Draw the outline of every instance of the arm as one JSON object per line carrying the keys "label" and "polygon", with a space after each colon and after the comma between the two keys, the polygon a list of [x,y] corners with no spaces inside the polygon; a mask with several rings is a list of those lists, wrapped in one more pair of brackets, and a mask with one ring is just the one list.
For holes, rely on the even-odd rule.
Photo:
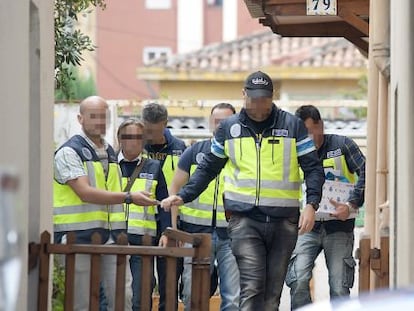
{"label": "arm", "polygon": [[[108,204],[114,204],[123,203],[127,194],[123,192],[112,192],[98,189],[91,186],[81,159],[73,149],[68,147],[66,147],[59,150],[55,155],[54,168],[54,174],[56,181],[62,184],[66,184],[71,187],[73,191],[77,194],[82,201],[92,203],[105,205]],[[134,203],[145,205],[152,205],[155,200],[149,199],[149,193],[143,192],[139,192],[135,193],[131,193],[132,198]]]}
{"label": "arm", "polygon": [[[155,195],[157,200],[160,201],[168,197],[168,192],[165,178],[160,165],[159,170],[157,182],[157,186],[155,191]],[[160,230],[162,233],[167,227],[171,227],[172,220],[171,218],[171,214],[170,212],[163,209],[158,204],[157,209],[158,209]]]}
{"label": "arm", "polygon": [[336,210],[331,214],[334,216],[343,221],[347,220],[352,210],[354,210],[363,205],[364,201],[365,183],[365,157],[355,142],[351,139],[346,137],[344,147],[343,149],[347,165],[350,171],[358,175],[358,180],[355,186],[353,191],[345,204],[330,199],[330,203],[334,205]]}
{"label": "arm", "polygon": [[325,179],[324,172],[321,161],[319,159],[313,141],[308,137],[306,128],[304,126],[303,122],[299,121],[299,136],[302,139],[298,139],[297,146],[298,161],[303,171],[306,184],[306,197],[307,203],[300,217],[299,224],[299,234],[302,234],[311,231],[314,225],[315,219],[315,210],[310,203],[314,203],[319,204],[322,193],[322,189]]}
{"label": "arm", "polygon": [[225,133],[222,122],[219,126],[211,143],[211,152],[207,153],[199,164],[196,170],[191,176],[187,184],[179,191],[178,196],[182,198],[184,202],[191,202],[196,198],[207,188],[209,184],[220,172],[225,165],[228,159],[224,151]]}
{"label": "arm", "polygon": [[[89,181],[87,176],[82,176],[75,179],[68,180],[66,184],[71,187],[73,191],[77,194],[82,201],[96,204],[100,204],[104,205],[109,204],[120,204],[124,202],[126,196],[126,192],[112,192],[95,188],[89,185]],[[131,195],[133,202],[138,205],[147,206],[156,204],[156,201],[150,198],[150,192],[143,191],[131,193]]]}
{"label": "arm", "polygon": [[[169,194],[172,195],[176,195],[181,188],[188,182],[190,176],[189,173],[183,170],[182,170],[179,166],[175,172],[172,182],[169,189]],[[178,206],[177,207],[176,205],[171,207],[172,228],[176,229],[177,228]]]}
{"label": "arm", "polygon": [[356,184],[353,192],[348,200],[354,207],[358,207],[362,206],[364,202],[365,184],[365,157],[356,143],[350,138],[346,138],[345,143],[344,149],[345,159],[348,167],[350,171],[357,174],[358,180]]}
{"label": "arm", "polygon": [[198,166],[196,170],[189,179],[187,184],[181,188],[176,195],[172,195],[167,199],[162,201],[162,208],[169,208],[173,206],[179,206],[185,203],[193,201],[196,198],[207,188],[211,180],[213,180],[220,172],[227,160],[227,158],[224,153],[224,139],[220,139],[224,132],[219,128],[213,141],[211,147],[211,152],[205,155],[202,162]]}

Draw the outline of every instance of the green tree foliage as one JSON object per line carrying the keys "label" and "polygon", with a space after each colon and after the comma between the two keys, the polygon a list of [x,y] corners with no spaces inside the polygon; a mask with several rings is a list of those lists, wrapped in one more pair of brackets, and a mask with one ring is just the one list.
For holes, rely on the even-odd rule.
{"label": "green tree foliage", "polygon": [[68,92],[65,92],[61,89],[55,89],[55,100],[60,101],[80,100],[89,96],[96,94],[96,89],[95,82],[92,76],[90,74],[87,78],[80,75],[77,67],[71,66],[67,67],[71,80],[70,78],[64,88],[68,90]]}
{"label": "green tree foliage", "polygon": [[54,258],[53,273],[53,277],[52,300],[52,310],[57,311],[63,311],[64,309],[65,282],[65,272],[64,268],[61,263],[59,263],[55,256]]}
{"label": "green tree foliage", "polygon": [[55,89],[59,89],[63,93],[66,98],[71,98],[70,81],[75,79],[73,72],[69,66],[80,66],[83,59],[81,54],[85,51],[93,51],[96,47],[88,36],[84,34],[78,29],[75,28],[79,13],[87,14],[91,12],[91,8],[98,7],[104,10],[105,6],[105,0],[55,0],[54,31],[55,29]]}

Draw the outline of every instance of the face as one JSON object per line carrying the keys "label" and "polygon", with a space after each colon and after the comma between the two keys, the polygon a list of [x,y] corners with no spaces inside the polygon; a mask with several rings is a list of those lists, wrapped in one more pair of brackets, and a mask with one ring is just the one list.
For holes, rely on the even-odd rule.
{"label": "face", "polygon": [[87,136],[92,137],[100,137],[106,134],[106,126],[108,118],[109,113],[107,104],[103,101],[98,101],[96,102],[89,102],[83,105],[81,112],[78,116],[79,123],[81,124],[83,130]]}
{"label": "face", "polygon": [[260,122],[265,120],[270,116],[272,108],[273,103],[272,102],[272,98],[268,97],[251,98],[247,96],[247,95],[243,89],[244,101],[244,107],[248,116],[253,120],[257,122]]}
{"label": "face", "polygon": [[158,123],[154,123],[144,122],[145,128],[145,138],[147,143],[150,144],[161,144],[165,143],[164,131],[167,124],[167,121],[162,121]]}
{"label": "face", "polygon": [[323,142],[324,129],[323,128],[323,122],[324,121],[320,120],[316,122],[311,118],[307,118],[304,122],[309,134],[309,136],[313,138],[316,148],[318,149],[322,146]]}
{"label": "face", "polygon": [[217,129],[221,121],[227,118],[232,115],[233,115],[233,111],[231,109],[225,108],[217,108],[213,110],[210,116],[209,123],[210,130],[213,132]]}
{"label": "face", "polygon": [[143,131],[138,125],[134,124],[130,124],[121,129],[118,137],[120,146],[125,156],[131,159],[138,157],[141,153],[143,149]]}

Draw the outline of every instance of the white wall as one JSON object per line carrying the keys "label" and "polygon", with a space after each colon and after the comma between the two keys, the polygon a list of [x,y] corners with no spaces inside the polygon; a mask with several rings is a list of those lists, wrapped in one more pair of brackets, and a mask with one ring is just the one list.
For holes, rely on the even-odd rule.
{"label": "white wall", "polygon": [[392,121],[391,127],[393,133],[389,147],[390,152],[391,200],[391,233],[395,235],[391,240],[390,251],[390,285],[400,287],[414,284],[414,236],[413,232],[414,216],[414,167],[413,163],[414,157],[414,141],[412,137],[413,130],[414,110],[413,100],[414,96],[414,21],[412,17],[414,13],[414,3],[410,0],[401,0],[399,1],[390,1],[391,13],[391,70],[390,97]]}
{"label": "white wall", "polygon": [[237,0],[224,0],[223,3],[222,25],[223,29],[223,36],[222,40],[225,42],[237,39],[238,13],[238,7]]}
{"label": "white wall", "polygon": [[203,46],[204,38],[204,29],[203,10],[204,0],[178,0],[177,3],[177,53],[184,53],[192,51],[199,49]]}

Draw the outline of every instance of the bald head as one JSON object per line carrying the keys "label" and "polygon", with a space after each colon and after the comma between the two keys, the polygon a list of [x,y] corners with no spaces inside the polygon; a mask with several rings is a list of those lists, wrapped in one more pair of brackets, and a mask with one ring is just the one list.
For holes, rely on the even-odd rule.
{"label": "bald head", "polygon": [[80,104],[79,111],[78,120],[81,125],[84,132],[87,136],[93,140],[96,139],[100,139],[106,132],[106,125],[108,110],[108,105],[106,101],[102,97],[96,96],[91,96],[84,99]]}
{"label": "bald head", "polygon": [[98,109],[102,107],[108,108],[108,106],[106,102],[102,97],[96,96],[90,96],[86,98],[80,103],[79,111],[81,115],[85,114],[86,113],[90,110]]}

